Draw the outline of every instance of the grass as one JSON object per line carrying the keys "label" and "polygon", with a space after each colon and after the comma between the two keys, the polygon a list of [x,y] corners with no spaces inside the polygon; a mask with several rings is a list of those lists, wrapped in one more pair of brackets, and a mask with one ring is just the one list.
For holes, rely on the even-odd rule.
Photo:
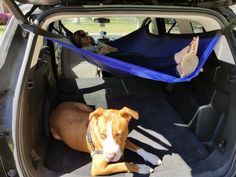
{"label": "grass", "polygon": [[137,23],[122,23],[116,22],[118,23],[113,23],[105,24],[105,27],[100,27],[99,24],[95,23],[78,24],[67,22],[66,21],[65,25],[69,30],[73,32],[79,30],[83,30],[91,34],[98,33],[102,31],[106,31],[108,35],[109,34],[126,34],[131,32],[137,29]]}
{"label": "grass", "polygon": [[[98,34],[102,31],[106,31],[108,35],[109,34],[127,34],[137,29],[137,22],[134,21],[126,22],[118,20],[113,20],[112,23],[106,24],[105,23],[105,27],[100,27],[98,23],[94,23],[93,21],[87,21],[83,24],[77,24],[70,21],[65,21],[65,24],[64,24],[69,30],[73,32],[81,29],[89,33],[90,34]],[[0,37],[1,37],[5,29],[5,25],[0,25]]]}
{"label": "grass", "polygon": [[0,37],[1,37],[5,29],[5,25],[0,25]]}

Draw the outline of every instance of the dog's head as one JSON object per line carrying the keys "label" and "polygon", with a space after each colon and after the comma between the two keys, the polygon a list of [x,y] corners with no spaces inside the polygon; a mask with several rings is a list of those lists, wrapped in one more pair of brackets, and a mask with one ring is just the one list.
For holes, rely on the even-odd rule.
{"label": "dog's head", "polygon": [[90,119],[95,118],[96,120],[96,136],[100,139],[102,147],[104,157],[108,162],[112,161],[113,162],[118,161],[121,157],[123,153],[125,147],[126,141],[128,134],[128,126],[129,122],[132,117],[136,119],[140,118],[139,117],[138,112],[126,107],[125,107],[120,110],[99,108],[94,111],[90,113],[89,117]]}

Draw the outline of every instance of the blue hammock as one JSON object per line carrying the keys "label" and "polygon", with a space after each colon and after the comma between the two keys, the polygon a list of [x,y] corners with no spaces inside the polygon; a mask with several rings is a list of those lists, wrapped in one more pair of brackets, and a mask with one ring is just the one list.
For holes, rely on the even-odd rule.
{"label": "blue hammock", "polygon": [[[159,71],[137,65],[106,56],[98,54],[82,49],[78,48],[74,45],[68,41],[64,40],[61,38],[49,37],[45,37],[48,39],[83,55],[87,61],[97,66],[103,70],[114,74],[125,75],[133,75],[148,79],[172,83],[189,81],[198,75],[201,69],[214,48],[220,38],[220,33],[214,32],[209,32],[211,33],[197,34],[200,40],[199,41],[198,53],[197,54],[199,58],[199,62],[198,66],[194,72],[189,75],[182,78],[178,77]],[[111,46],[118,48],[120,52],[127,53],[138,53],[148,59],[150,57],[164,57],[172,55],[179,51],[191,42],[193,35],[178,35],[158,36],[147,33],[147,28],[141,28],[125,36],[110,43]]]}

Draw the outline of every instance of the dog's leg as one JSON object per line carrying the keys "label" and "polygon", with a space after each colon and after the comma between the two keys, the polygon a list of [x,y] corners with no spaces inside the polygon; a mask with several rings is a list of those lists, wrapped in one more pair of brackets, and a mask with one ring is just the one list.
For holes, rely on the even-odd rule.
{"label": "dog's leg", "polygon": [[155,155],[146,151],[142,148],[134,144],[130,141],[127,138],[126,143],[126,149],[130,150],[137,153],[138,154],[146,161],[147,161],[153,164],[154,165],[161,165],[162,163],[162,161]]}
{"label": "dog's leg", "polygon": [[142,174],[148,174],[153,172],[153,169],[147,165],[143,164],[135,164],[124,162],[109,164],[109,162],[105,161],[105,160],[102,155],[95,155],[93,158],[92,164],[92,168],[91,172],[92,176],[105,175],[107,175],[115,173],[128,172],[132,172]]}

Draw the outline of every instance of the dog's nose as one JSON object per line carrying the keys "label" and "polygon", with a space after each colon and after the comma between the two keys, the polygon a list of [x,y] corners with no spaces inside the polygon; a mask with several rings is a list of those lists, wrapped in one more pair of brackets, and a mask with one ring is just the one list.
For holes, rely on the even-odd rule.
{"label": "dog's nose", "polygon": [[117,153],[106,153],[105,156],[108,160],[113,160],[115,158],[116,154]]}

